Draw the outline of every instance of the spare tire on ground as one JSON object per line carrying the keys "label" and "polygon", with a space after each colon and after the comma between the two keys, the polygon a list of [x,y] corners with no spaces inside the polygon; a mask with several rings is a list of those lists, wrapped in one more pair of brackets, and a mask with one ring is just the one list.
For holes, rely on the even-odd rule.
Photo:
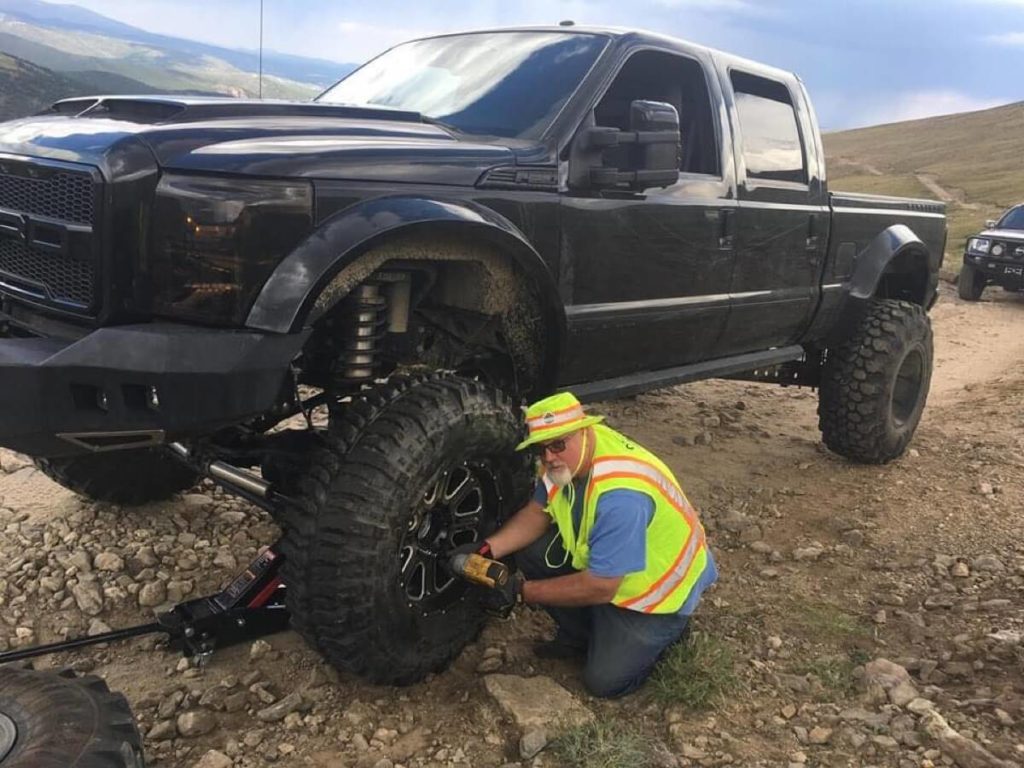
{"label": "spare tire on ground", "polygon": [[126,699],[120,694],[111,692],[104,681],[94,676],[77,676],[73,671],[49,672],[0,667],[0,768],[142,768],[144,763],[141,737]]}

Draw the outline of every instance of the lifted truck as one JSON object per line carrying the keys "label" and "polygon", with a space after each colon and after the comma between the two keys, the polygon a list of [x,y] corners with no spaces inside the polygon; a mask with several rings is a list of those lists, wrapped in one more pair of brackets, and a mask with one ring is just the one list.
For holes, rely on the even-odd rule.
{"label": "lifted truck", "polygon": [[[818,387],[822,436],[829,449],[858,462],[883,463],[902,455],[921,417],[933,368],[930,319],[945,238],[944,206],[935,202],[828,192],[817,124],[803,84],[792,74],[674,39],[638,32],[558,26],[448,35],[404,43],[368,63],[309,104],[172,97],[100,97],[63,100],[40,115],[0,125],[0,444],[29,454],[55,481],[93,498],[129,504],[164,498],[193,484],[201,470],[272,509],[283,528],[284,576],[293,625],[334,664],[379,682],[409,683],[445,666],[478,631],[484,615],[441,565],[447,548],[486,535],[528,495],[532,467],[512,450],[522,429],[518,404],[564,387],[591,401],[714,376]],[[328,409],[328,427],[313,429],[313,408]]]}

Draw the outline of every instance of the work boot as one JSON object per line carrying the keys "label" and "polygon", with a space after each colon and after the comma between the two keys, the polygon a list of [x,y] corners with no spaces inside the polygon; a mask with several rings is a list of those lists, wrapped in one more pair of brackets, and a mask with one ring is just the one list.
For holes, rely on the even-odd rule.
{"label": "work boot", "polygon": [[586,653],[586,646],[578,643],[573,642],[562,636],[556,636],[554,639],[535,643],[533,647],[534,656],[541,659],[560,660],[583,657]]}

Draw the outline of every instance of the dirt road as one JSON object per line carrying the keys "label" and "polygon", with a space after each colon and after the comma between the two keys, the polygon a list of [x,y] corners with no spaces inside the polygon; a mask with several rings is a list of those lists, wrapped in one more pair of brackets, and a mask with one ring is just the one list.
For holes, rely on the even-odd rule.
{"label": "dirt road", "polygon": [[[564,765],[549,749],[530,761],[520,758],[519,731],[484,688],[485,672],[549,678],[575,694],[601,721],[624,724],[648,745],[665,745],[657,765],[815,766],[1006,766],[1024,764],[1024,513],[1024,297],[991,289],[980,304],[962,303],[946,288],[933,314],[937,366],[924,419],[909,455],[885,467],[856,466],[826,452],[817,438],[815,392],[735,382],[709,381],[601,406],[611,423],[657,452],[675,469],[704,518],[723,575],[697,616],[696,629],[731,651],[740,684],[719,708],[702,712],[662,704],[650,688],[619,702],[597,702],[583,694],[573,663],[536,660],[529,647],[550,626],[540,612],[522,611],[510,622],[492,624],[449,671],[407,689],[378,688],[332,673],[291,633],[222,653],[200,671],[143,639],[47,661],[95,671],[128,695],[147,734],[147,755],[155,766],[302,766],[331,767]],[[79,501],[10,453],[0,455],[0,644],[51,641],[65,633],[133,623],[155,605],[214,588],[276,531],[264,514],[207,488],[167,504],[126,511]]]}

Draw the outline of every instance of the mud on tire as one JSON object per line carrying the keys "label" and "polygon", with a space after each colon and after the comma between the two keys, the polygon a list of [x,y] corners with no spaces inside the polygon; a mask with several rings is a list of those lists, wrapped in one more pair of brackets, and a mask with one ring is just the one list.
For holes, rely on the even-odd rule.
{"label": "mud on tire", "polygon": [[198,475],[162,449],[147,448],[132,450],[89,454],[65,458],[34,459],[36,466],[51,479],[72,491],[95,500],[110,502],[121,505],[137,505],[166,499],[195,485],[198,480]]}
{"label": "mud on tire", "polygon": [[929,318],[922,307],[908,302],[892,300],[874,300],[857,330],[841,345],[828,351],[819,396],[819,424],[825,444],[834,452],[861,463],[880,464],[893,460],[904,452],[920,420],[929,389],[933,359],[932,333]]}
{"label": "mud on tire", "polygon": [[335,666],[378,683],[409,684],[445,667],[478,632],[485,618],[467,584],[453,580],[443,569],[444,553],[451,546],[482,538],[528,498],[530,475],[528,460],[513,451],[521,433],[521,417],[509,398],[493,387],[453,375],[397,379],[361,397],[331,424],[331,447],[313,452],[299,485],[301,506],[285,515],[284,578],[289,587],[288,598],[294,627]]}
{"label": "mud on tire", "polygon": [[0,768],[140,768],[144,765],[141,738],[128,704],[122,695],[111,692],[101,679],[93,676],[79,677],[69,670],[58,673],[0,667]]}

